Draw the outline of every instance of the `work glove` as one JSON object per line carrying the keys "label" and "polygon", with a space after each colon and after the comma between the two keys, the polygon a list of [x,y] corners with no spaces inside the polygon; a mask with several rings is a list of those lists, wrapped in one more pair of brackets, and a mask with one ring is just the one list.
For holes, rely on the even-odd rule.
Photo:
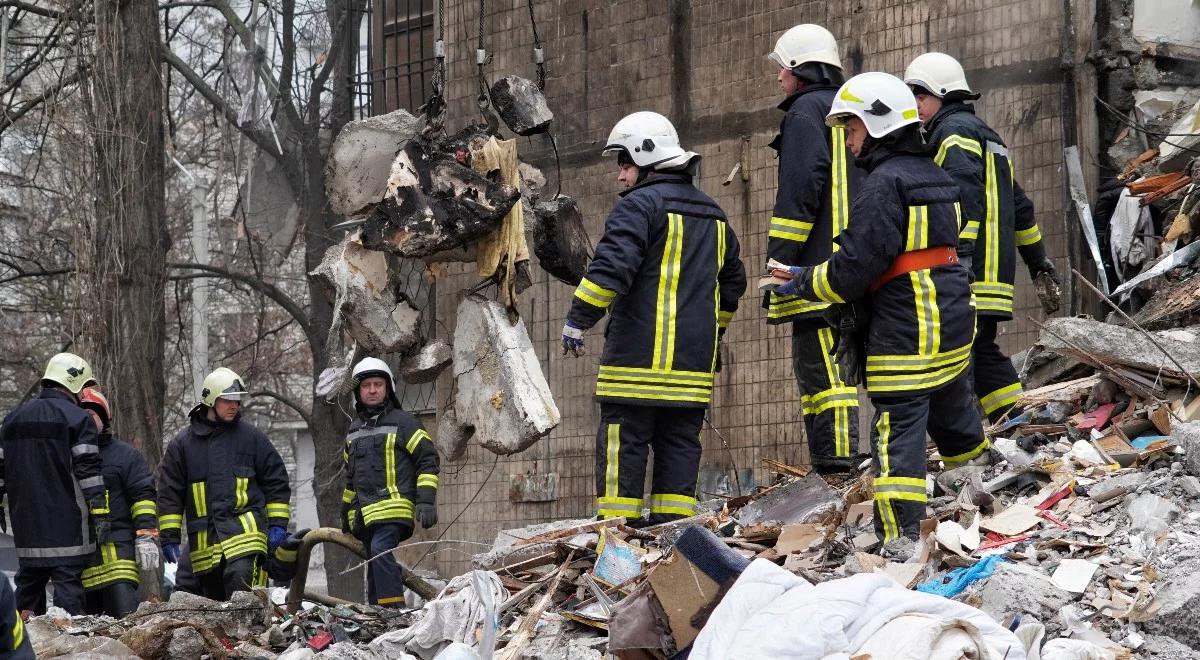
{"label": "work glove", "polygon": [[165,561],[172,564],[177,563],[180,557],[180,545],[177,543],[166,543],[162,545],[162,554]]}
{"label": "work glove", "polygon": [[353,510],[348,507],[344,507],[341,516],[341,532],[352,535],[353,531],[352,519],[353,521]]}
{"label": "work glove", "polygon": [[837,345],[833,350],[834,359],[838,366],[841,378],[844,384],[850,386],[856,386],[862,384],[864,367],[864,348],[862,339],[863,329],[858,326],[856,310],[852,304],[836,306],[839,312],[837,323],[839,334]]}
{"label": "work glove", "polygon": [[[800,284],[805,278],[806,274],[812,268],[807,266],[791,266],[787,268],[791,276],[790,280],[776,289],[776,293],[780,295],[796,296],[799,295],[798,288]],[[784,276],[778,269],[772,272],[777,276]]]}
{"label": "work glove", "polygon": [[416,518],[424,529],[430,528],[437,524],[438,518],[436,504],[426,503],[416,503]]}
{"label": "work glove", "polygon": [[1044,258],[1039,262],[1029,266],[1030,274],[1034,284],[1036,293],[1043,310],[1046,315],[1052,314],[1060,309],[1061,295],[1061,289],[1053,262],[1048,258]]}
{"label": "work glove", "polygon": [[288,534],[286,528],[279,526],[273,525],[269,527],[268,536],[268,551],[271,553],[285,540]]}
{"label": "work glove", "polygon": [[161,557],[156,533],[152,533],[143,531],[139,531],[135,541],[135,552],[137,564],[140,570],[148,572],[153,571],[157,571],[161,566]]}
{"label": "work glove", "polygon": [[281,542],[280,547],[286,550],[296,551],[300,546],[304,538],[312,529],[306,528],[305,529],[299,530],[289,535]]}
{"label": "work glove", "polygon": [[576,327],[568,320],[565,324],[562,331],[562,339],[563,355],[571,354],[576,357],[578,357],[584,354],[584,342],[583,337],[584,329]]}

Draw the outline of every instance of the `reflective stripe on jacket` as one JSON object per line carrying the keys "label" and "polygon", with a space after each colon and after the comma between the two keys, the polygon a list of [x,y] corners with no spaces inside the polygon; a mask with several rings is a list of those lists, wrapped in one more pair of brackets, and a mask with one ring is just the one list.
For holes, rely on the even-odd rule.
{"label": "reflective stripe on jacket", "polygon": [[576,290],[567,318],[574,326],[588,329],[610,312],[595,394],[599,400],[640,405],[706,407],[711,398],[719,334],[731,321],[747,284],[738,241],[720,206],[693,185],[687,175],[652,173],[641,183],[626,190],[606,220],[605,228],[585,277]]}
{"label": "reflective stripe on jacket", "polygon": [[105,486],[105,496],[111,528],[110,543],[101,545],[90,567],[84,570],[82,578],[85,589],[100,588],[117,581],[139,582],[134,545],[136,530],[153,530],[157,528],[156,488],[149,467],[140,453],[129,444],[112,436],[110,432],[104,431],[99,434],[100,455],[103,463],[102,470]]}

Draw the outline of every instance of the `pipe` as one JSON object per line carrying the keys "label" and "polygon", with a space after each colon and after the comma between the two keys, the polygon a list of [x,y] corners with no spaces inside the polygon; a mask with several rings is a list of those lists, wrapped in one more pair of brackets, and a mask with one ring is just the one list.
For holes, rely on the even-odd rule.
{"label": "pipe", "polygon": [[[319,543],[331,543],[342,547],[354,553],[364,560],[370,559],[362,542],[358,539],[335,528],[324,527],[311,530],[305,535],[297,552],[296,571],[290,585],[287,606],[287,611],[291,614],[298,612],[304,597],[312,548]],[[410,589],[423,599],[427,601],[433,600],[440,592],[401,563],[404,586]]]}

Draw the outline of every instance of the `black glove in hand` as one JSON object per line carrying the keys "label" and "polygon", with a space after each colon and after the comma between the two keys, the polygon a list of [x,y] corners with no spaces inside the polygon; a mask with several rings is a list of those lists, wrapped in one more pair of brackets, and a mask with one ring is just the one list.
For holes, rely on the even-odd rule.
{"label": "black glove in hand", "polygon": [[849,386],[859,386],[862,382],[862,347],[856,332],[841,332],[835,354],[842,382]]}
{"label": "black glove in hand", "polygon": [[438,520],[436,504],[424,503],[416,503],[416,518],[424,529],[430,528],[437,524]]}
{"label": "black glove in hand", "polygon": [[1044,256],[1040,262],[1028,265],[1031,279],[1036,279],[1041,273],[1047,273],[1050,279],[1059,284],[1056,274],[1056,269],[1052,260]]}

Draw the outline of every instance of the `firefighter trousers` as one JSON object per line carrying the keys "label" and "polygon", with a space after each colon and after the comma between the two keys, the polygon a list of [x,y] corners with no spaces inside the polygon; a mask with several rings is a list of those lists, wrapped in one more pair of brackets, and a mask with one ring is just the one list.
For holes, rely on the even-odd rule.
{"label": "firefighter trousers", "polygon": [[857,388],[842,383],[834,355],[839,333],[821,319],[809,319],[793,322],[792,347],[793,367],[800,394],[806,435],[813,464],[819,466],[830,459],[848,459],[858,453],[858,419],[859,405]]}
{"label": "firefighter trousers", "polygon": [[114,618],[122,618],[136,610],[139,603],[138,594],[138,585],[127,581],[117,581],[100,588],[87,590],[85,596],[87,613],[94,615],[106,614]]}
{"label": "firefighter trousers", "polygon": [[1022,391],[1021,383],[1009,357],[1004,355],[996,342],[998,319],[994,317],[981,316],[977,317],[977,330],[973,347],[973,364],[974,390],[985,414],[992,423],[999,420],[1012,408]]}
{"label": "firefighter trousers", "polygon": [[256,552],[231,559],[224,559],[210,571],[202,575],[194,576],[200,595],[218,601],[227,601],[235,591],[249,591],[255,586],[266,586],[265,569],[265,556]]}
{"label": "firefighter trousers", "polygon": [[655,524],[694,515],[697,503],[695,495],[702,448],[699,436],[706,409],[698,408],[644,406],[602,402],[596,452],[597,507],[600,516],[607,518],[622,516],[632,521],[641,517],[646,469],[650,450],[654,452],[649,524]]}
{"label": "firefighter trousers", "polygon": [[28,610],[37,615],[45,614],[47,609],[46,588],[48,583],[53,583],[53,604],[73,615],[85,614],[84,591],[81,578],[84,565],[28,566],[21,565],[18,569],[14,579],[16,586],[16,602],[18,611]]}
{"label": "firefighter trousers", "polygon": [[917,540],[921,521],[925,518],[927,497],[926,484],[927,465],[926,436],[932,438],[948,469],[960,466],[985,452],[990,445],[984,434],[968,372],[964,371],[959,377],[937,390],[902,396],[872,397],[875,412],[872,432],[875,500],[875,531],[885,543],[904,535]]}
{"label": "firefighter trousers", "polygon": [[413,526],[399,523],[381,523],[372,525],[368,528],[369,538],[367,544],[371,557],[379,557],[367,564],[368,590],[368,600],[372,604],[388,607],[400,608],[405,606],[404,587],[403,581],[404,575],[403,568],[389,551],[411,536],[413,532]]}

